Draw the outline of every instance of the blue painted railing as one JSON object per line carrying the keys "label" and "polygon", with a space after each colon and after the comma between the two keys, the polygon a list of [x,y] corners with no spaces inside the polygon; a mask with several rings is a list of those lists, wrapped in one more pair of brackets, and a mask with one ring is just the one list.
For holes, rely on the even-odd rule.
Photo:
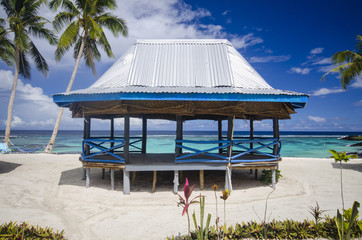
{"label": "blue painted railing", "polygon": [[[123,157],[121,156],[123,152],[122,150],[125,144],[125,140],[118,138],[113,139],[105,138],[91,138],[87,139],[83,139],[82,146],[82,159],[85,161],[94,162],[117,163],[124,163],[125,161]],[[88,148],[90,152],[86,153],[86,151]]]}
{"label": "blue painted railing", "polygon": [[[232,141],[228,140],[210,141],[176,140],[176,148],[180,148],[184,150],[184,154],[176,157],[175,162],[179,163],[196,162],[219,163],[225,163],[229,161],[229,155],[227,150],[230,145],[232,148],[232,153],[230,159],[231,163],[245,163],[258,162],[275,161],[280,158],[281,141],[277,138],[255,138],[253,139],[236,139]],[[204,149],[198,149],[196,145],[205,146],[215,145]],[[218,153],[218,149],[222,149],[223,154]],[[274,146],[276,146],[276,151],[274,154]],[[250,146],[252,142],[253,147]]]}

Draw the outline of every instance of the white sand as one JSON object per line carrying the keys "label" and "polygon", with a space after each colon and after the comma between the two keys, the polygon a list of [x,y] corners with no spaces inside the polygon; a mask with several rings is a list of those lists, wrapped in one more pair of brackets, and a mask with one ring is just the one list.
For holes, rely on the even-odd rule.
{"label": "white sand", "polygon": [[[49,226],[59,230],[65,229],[66,238],[73,239],[164,239],[168,236],[187,233],[187,216],[181,216],[182,208],[175,206],[179,198],[172,193],[173,185],[173,173],[162,172],[158,173],[158,185],[154,194],[150,193],[152,185],[152,173],[138,173],[130,195],[123,195],[121,173],[116,173],[116,191],[111,191],[108,171],[105,179],[101,179],[101,170],[91,169],[91,188],[85,188],[85,182],[81,180],[81,164],[78,160],[79,155],[16,154],[2,154],[0,158],[0,222],[18,221],[16,222],[28,221],[34,225]],[[330,159],[284,158],[280,165],[280,169],[283,176],[279,182],[268,203],[268,218],[301,220],[305,218],[313,219],[309,212],[309,206],[314,206],[317,200],[322,209],[329,210],[328,215],[335,215],[337,208],[341,208],[339,167]],[[255,180],[248,170],[234,170],[233,175],[234,190],[226,204],[226,219],[228,224],[257,219],[263,216],[266,197],[272,189]],[[349,163],[343,164],[345,203],[348,209],[355,200],[362,202],[362,159],[354,159]],[[205,172],[205,190],[200,192],[206,196],[206,212],[212,213],[212,222],[215,222],[215,202],[214,193],[210,186],[216,184],[224,186],[224,172]],[[197,172],[184,172],[184,177],[188,177],[191,184],[197,183],[193,196],[200,194]],[[222,200],[218,199],[219,216],[223,217],[223,207]],[[198,205],[191,205],[190,213],[196,210],[198,215]]]}

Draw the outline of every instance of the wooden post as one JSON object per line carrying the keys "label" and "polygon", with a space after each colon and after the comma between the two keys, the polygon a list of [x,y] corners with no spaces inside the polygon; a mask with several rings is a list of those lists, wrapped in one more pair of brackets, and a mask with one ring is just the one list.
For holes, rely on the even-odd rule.
{"label": "wooden post", "polygon": [[[273,118],[273,137],[278,139],[279,141],[280,136],[279,127],[279,123],[278,118]],[[279,147],[276,143],[273,148],[273,154],[276,155],[277,155],[279,148]]]}
{"label": "wooden post", "polygon": [[[254,138],[254,124],[253,124],[254,122],[251,118],[250,120],[250,140],[253,140]],[[253,149],[253,144],[254,143],[250,142],[250,149]],[[251,154],[254,154],[254,152],[251,152]]]}
{"label": "wooden post", "polygon": [[157,178],[157,171],[153,171],[153,180],[152,193],[154,193],[156,188]]}
{"label": "wooden post", "polygon": [[199,177],[200,177],[199,181],[200,179],[200,190],[204,190],[204,170],[200,170]]}
{"label": "wooden post", "polygon": [[111,189],[114,190],[115,189],[114,184],[114,170],[112,167],[110,176],[111,180]]}
{"label": "wooden post", "polygon": [[[85,117],[84,120],[84,127],[83,138],[86,139],[90,138],[91,119],[90,117]],[[85,147],[84,145],[84,153],[86,156],[90,154],[90,148],[87,144]],[[83,168],[82,180],[86,180],[86,170]]]}
{"label": "wooden post", "polygon": [[[227,136],[227,140],[231,141],[232,139],[231,140],[233,128],[233,118],[234,117],[230,116],[228,118],[228,129]],[[230,148],[233,146],[229,146],[228,149],[227,155],[228,154],[230,154]]]}
{"label": "wooden post", "polygon": [[128,170],[127,172],[124,168],[123,173],[123,192],[125,195],[129,195],[130,193],[130,178],[129,180],[130,173]]}
{"label": "wooden post", "polygon": [[[110,129],[110,139],[113,140],[114,138],[114,119],[113,117],[109,120],[111,120]],[[111,142],[110,145],[111,148],[115,147],[114,146],[114,142]],[[115,151],[111,150],[112,153]]]}
{"label": "wooden post", "polygon": [[[183,127],[182,116],[176,116],[177,127],[176,130],[176,140],[183,140]],[[178,147],[177,146],[175,150],[176,156],[180,156],[182,153],[182,148]],[[178,143],[181,145],[182,145],[182,143]]]}
{"label": "wooden post", "polygon": [[87,169],[84,169],[86,173],[86,187],[87,189],[90,185],[90,168],[85,168]]}
{"label": "wooden post", "polygon": [[147,139],[147,117],[148,116],[144,115],[142,117],[142,151],[141,151],[143,154],[146,153]]}
{"label": "wooden post", "polygon": [[[222,120],[220,119],[218,119],[218,140],[221,141],[222,139]],[[223,149],[221,147],[219,150],[219,154],[222,154],[223,153]],[[219,147],[222,146],[222,143],[219,143]]]}
{"label": "wooden post", "polygon": [[176,170],[174,172],[174,182],[173,180],[174,186],[174,193],[177,193],[178,192],[179,180],[179,172],[180,171]]}
{"label": "wooden post", "polygon": [[124,153],[125,163],[128,164],[129,162],[129,152],[130,134],[130,119],[129,115],[126,115],[124,118],[124,140],[125,138]]}

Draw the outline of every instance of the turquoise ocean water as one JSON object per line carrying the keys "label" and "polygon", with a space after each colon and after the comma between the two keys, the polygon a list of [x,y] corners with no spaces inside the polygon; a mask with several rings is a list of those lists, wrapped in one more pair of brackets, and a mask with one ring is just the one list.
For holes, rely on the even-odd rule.
{"label": "turquoise ocean water", "polygon": [[[281,154],[282,157],[305,157],[314,158],[312,157],[322,158],[330,156],[329,149],[334,149],[338,151],[342,151],[353,152],[362,151],[362,147],[349,147],[348,145],[356,143],[355,141],[348,141],[339,139],[340,137],[348,135],[362,135],[362,132],[299,132],[281,131],[281,138],[282,145]],[[42,152],[43,147],[47,144],[51,135],[52,131],[44,130],[39,131],[31,130],[12,130],[11,135],[11,141],[13,145],[14,152],[20,152],[19,148],[29,150],[39,148],[41,149],[35,152]],[[175,146],[175,131],[148,131],[147,152],[154,153],[161,153],[174,152]],[[55,153],[80,153],[83,131],[59,131],[53,151]],[[196,131],[188,132],[184,132],[184,139],[191,140],[217,140],[217,132]],[[92,131],[92,137],[99,136],[105,136],[109,135],[109,131]],[[272,132],[255,131],[255,136],[272,137]],[[234,135],[247,137],[249,133],[245,131],[236,131]],[[139,131],[131,132],[131,136],[141,136]],[[115,136],[123,137],[123,133],[115,131]],[[0,131],[0,136],[3,140],[4,131]]]}

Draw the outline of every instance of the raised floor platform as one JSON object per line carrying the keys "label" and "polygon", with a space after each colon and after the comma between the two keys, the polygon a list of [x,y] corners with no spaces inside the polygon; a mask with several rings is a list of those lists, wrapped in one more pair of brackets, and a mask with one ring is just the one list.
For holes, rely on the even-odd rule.
{"label": "raised floor platform", "polygon": [[[198,162],[180,163],[175,163],[175,154],[169,153],[159,153],[155,154],[149,153],[145,154],[137,153],[133,153],[129,155],[129,162],[127,163],[87,162],[81,158],[80,159],[86,171],[85,172],[86,186],[88,187],[90,182],[89,169],[92,168],[96,168],[111,169],[111,185],[114,190],[114,169],[118,169],[123,170],[123,190],[124,194],[130,194],[130,172],[145,171],[154,171],[153,190],[154,192],[155,188],[157,176],[157,171],[174,171],[174,192],[178,192],[179,180],[179,171],[183,171],[200,170],[200,186],[203,186],[203,170],[221,170],[226,171],[225,178],[225,189],[232,189],[231,181],[231,177],[228,181],[228,175],[231,175],[231,169],[273,169],[273,187],[275,187],[275,171],[281,159],[274,161],[262,161],[259,156],[252,155],[247,156],[247,160],[258,159],[258,162],[248,162],[231,164],[228,170],[227,163]],[[98,155],[94,160],[100,159]],[[105,159],[110,156],[104,156]]]}

